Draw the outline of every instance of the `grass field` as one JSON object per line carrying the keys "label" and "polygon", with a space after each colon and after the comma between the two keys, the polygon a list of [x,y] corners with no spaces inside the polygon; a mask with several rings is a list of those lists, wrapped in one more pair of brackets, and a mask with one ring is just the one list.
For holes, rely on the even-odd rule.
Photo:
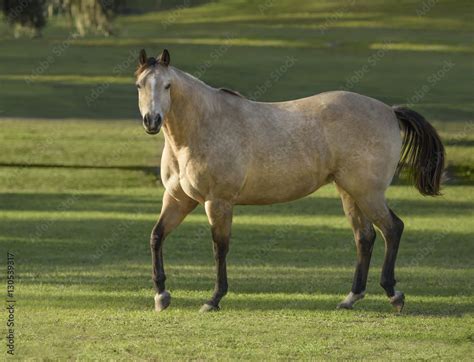
{"label": "grass field", "polygon": [[[5,35],[0,42],[0,217],[0,246],[3,259],[8,249],[16,255],[16,358],[21,359],[303,359],[473,359],[473,228],[474,188],[471,169],[474,162],[472,29],[468,1],[438,2],[423,16],[416,15],[423,2],[367,1],[350,2],[303,1],[296,9],[290,1],[241,1],[213,2],[186,9],[118,18],[118,38],[85,37],[72,42],[56,57],[53,48],[66,39],[69,30],[57,19],[40,40],[12,39]],[[369,278],[368,295],[353,311],[339,311],[334,308],[350,289],[355,259],[354,241],[333,185],[301,200],[279,206],[237,207],[228,265],[230,292],[221,304],[222,312],[204,315],[196,312],[212,291],[214,276],[210,234],[202,207],[198,208],[165,243],[165,266],[173,299],[171,307],[160,315],[154,312],[148,237],[159,214],[163,189],[156,176],[163,138],[146,136],[137,121],[136,96],[130,75],[136,63],[128,53],[144,46],[157,52],[165,45],[171,50],[172,62],[217,86],[226,85],[258,99],[276,100],[294,98],[351,84],[351,89],[390,103],[406,103],[425,83],[431,88],[412,106],[432,119],[446,144],[450,178],[441,198],[422,198],[414,188],[401,182],[388,189],[389,203],[406,223],[398,260],[398,288],[407,294],[406,306],[402,315],[395,315],[378,284],[383,254],[383,241],[378,234]],[[286,55],[297,58],[295,65],[284,71],[269,87],[260,88],[284,64]],[[428,80],[442,68],[445,60],[455,63],[435,83]],[[54,58],[43,72],[32,74],[49,55]],[[376,54],[378,45],[388,41],[390,50]],[[366,66],[356,82],[350,79]]]}

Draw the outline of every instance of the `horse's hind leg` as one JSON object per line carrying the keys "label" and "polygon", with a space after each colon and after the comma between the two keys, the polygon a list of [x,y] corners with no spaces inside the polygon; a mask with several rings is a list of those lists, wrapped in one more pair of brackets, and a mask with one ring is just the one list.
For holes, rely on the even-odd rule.
{"label": "horse's hind leg", "polygon": [[364,297],[366,288],[368,274],[373,247],[375,241],[376,235],[375,231],[369,219],[365,216],[357,205],[354,199],[345,191],[341,187],[337,186],[342,202],[344,211],[352,227],[357,251],[357,262],[351,291],[348,295],[338,306],[338,308],[351,309],[356,302]]}
{"label": "horse's hind leg", "polygon": [[197,202],[183,194],[179,200],[174,198],[165,190],[163,197],[162,208],[159,220],[155,225],[151,234],[150,243],[152,258],[152,276],[154,287],[156,291],[155,300],[155,311],[161,311],[169,306],[171,299],[169,292],[165,288],[165,282],[166,278],[163,263],[163,259],[162,250],[163,242],[167,235],[177,227],[192,210],[197,206]]}
{"label": "horse's hind leg", "polygon": [[391,218],[388,228],[384,234],[385,242],[385,254],[380,283],[385,290],[387,295],[390,299],[390,302],[400,313],[403,308],[405,298],[403,293],[394,289],[396,282],[394,274],[395,264],[400,242],[404,227],[404,223],[402,221],[393,211],[389,209]]}
{"label": "horse's hind leg", "polygon": [[390,299],[390,303],[400,312],[404,304],[404,294],[394,289],[396,282],[394,274],[394,269],[400,241],[404,227],[403,223],[387,206],[383,191],[375,189],[370,192],[358,194],[355,197],[357,204],[362,211],[374,225],[378,227],[382,233],[385,241],[385,254],[380,284],[385,290],[387,295]]}

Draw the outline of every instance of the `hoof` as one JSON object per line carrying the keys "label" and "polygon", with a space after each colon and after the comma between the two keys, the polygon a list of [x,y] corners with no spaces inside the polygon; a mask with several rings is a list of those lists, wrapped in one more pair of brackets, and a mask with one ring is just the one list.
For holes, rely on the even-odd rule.
{"label": "hoof", "polygon": [[214,306],[210,304],[206,303],[200,308],[199,312],[202,313],[212,312],[216,312],[220,310],[219,306]]}
{"label": "hoof", "polygon": [[352,303],[344,302],[344,301],[342,302],[337,305],[337,309],[349,309],[347,310],[353,309],[353,305]]}
{"label": "hoof", "polygon": [[154,298],[155,300],[155,311],[160,312],[165,309],[170,305],[171,300],[171,296],[169,292],[165,291],[159,294],[157,293]]}
{"label": "hoof", "polygon": [[390,298],[390,302],[394,308],[396,312],[401,313],[403,309],[405,301],[405,297],[403,293],[404,292],[396,291],[394,296]]}
{"label": "hoof", "polygon": [[355,294],[351,291],[346,298],[340,303],[338,304],[337,309],[353,309],[353,305],[358,301],[363,299],[365,296],[365,291],[364,291],[359,294]]}

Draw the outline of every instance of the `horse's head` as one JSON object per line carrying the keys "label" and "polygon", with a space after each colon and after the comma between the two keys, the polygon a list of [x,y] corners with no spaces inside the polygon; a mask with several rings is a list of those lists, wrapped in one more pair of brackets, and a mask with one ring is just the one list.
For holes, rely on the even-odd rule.
{"label": "horse's head", "polygon": [[139,64],[136,73],[136,84],[138,91],[139,107],[143,122],[143,126],[148,134],[157,134],[160,130],[164,119],[170,108],[171,101],[170,97],[171,77],[168,66],[170,61],[170,57],[169,52],[165,49],[160,56],[156,58],[152,57],[148,58],[144,49],[141,49],[139,57]]}

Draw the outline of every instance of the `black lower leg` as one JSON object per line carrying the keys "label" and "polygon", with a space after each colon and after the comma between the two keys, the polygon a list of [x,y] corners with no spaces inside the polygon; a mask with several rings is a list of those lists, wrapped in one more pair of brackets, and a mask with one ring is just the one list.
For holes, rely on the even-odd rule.
{"label": "black lower leg", "polygon": [[163,265],[162,246],[164,238],[163,227],[161,221],[154,227],[151,235],[150,244],[152,259],[152,278],[155,290],[159,294],[165,291],[165,282],[166,278]]}
{"label": "black lower leg", "polygon": [[351,291],[355,294],[359,294],[365,291],[367,282],[368,274],[373,247],[375,241],[376,235],[375,230],[371,227],[370,231],[359,237],[356,237],[357,257],[357,262]]}
{"label": "black lower leg", "polygon": [[384,289],[388,297],[393,297],[395,294],[395,286],[396,282],[394,274],[394,270],[401,236],[403,232],[404,226],[403,222],[390,210],[393,222],[389,230],[387,230],[384,236],[386,244],[385,255],[380,284]]}
{"label": "black lower leg", "polygon": [[226,256],[228,252],[229,246],[228,240],[219,240],[214,242],[214,252],[216,267],[216,273],[217,275],[213,295],[211,299],[206,303],[213,306],[218,307],[220,300],[226,295],[228,288],[227,276],[226,265]]}

